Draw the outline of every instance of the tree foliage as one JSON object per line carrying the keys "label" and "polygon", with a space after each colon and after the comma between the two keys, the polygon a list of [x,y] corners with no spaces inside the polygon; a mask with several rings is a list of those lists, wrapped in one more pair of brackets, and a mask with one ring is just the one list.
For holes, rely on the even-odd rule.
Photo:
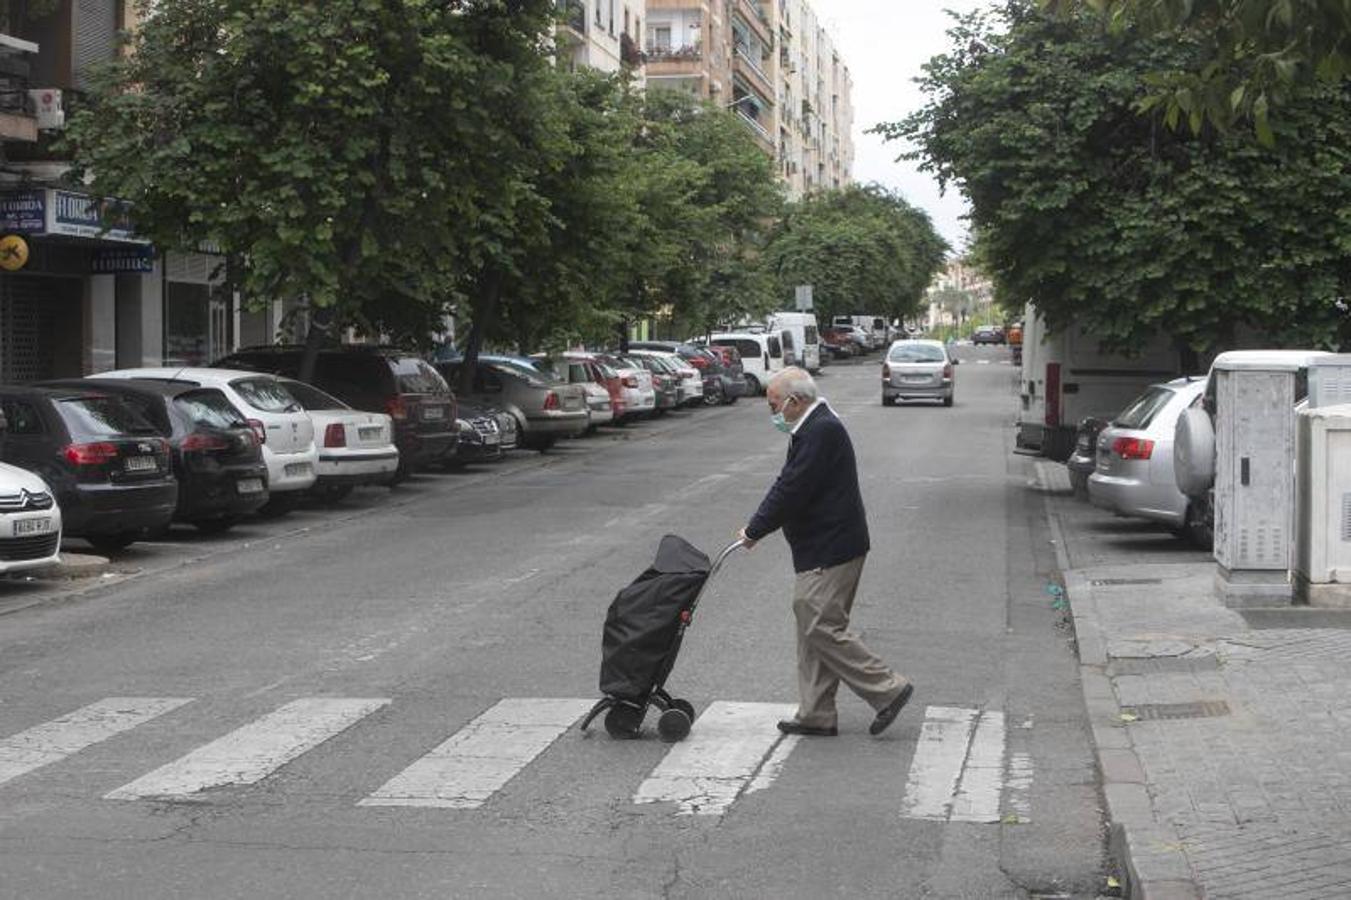
{"label": "tree foliage", "polygon": [[951,32],[953,50],[929,62],[923,82],[928,104],[903,122],[881,127],[886,136],[911,140],[925,168],[969,195],[978,257],[989,270],[1002,297],[1036,301],[1054,328],[1077,322],[1115,348],[1136,348],[1150,333],[1163,332],[1198,350],[1226,342],[1243,326],[1279,342],[1333,345],[1349,340],[1347,298],[1351,282],[1351,99],[1343,84],[1316,83],[1294,88],[1276,128],[1277,147],[1263,148],[1242,134],[1170,131],[1135,113],[1146,73],[1191,65],[1198,59],[1194,45],[1165,36],[1148,40],[1113,34],[1080,19],[1054,19],[1021,2],[1008,2],[1000,15],[962,18]]}
{"label": "tree foliage", "polygon": [[1294,85],[1317,78],[1331,82],[1343,80],[1351,70],[1351,0],[1038,0],[1045,9],[1071,15],[1086,9],[1098,14],[1115,32],[1135,31],[1148,36],[1171,35],[1195,44],[1199,53],[1188,66],[1148,73],[1152,91],[1141,103],[1146,110],[1158,105],[1173,124],[1186,123],[1197,133],[1204,121],[1225,128],[1237,117],[1250,117],[1264,144],[1273,141],[1268,111],[1283,103]]}
{"label": "tree foliage", "polygon": [[791,296],[795,285],[811,284],[816,311],[825,320],[834,315],[874,313],[893,318],[909,318],[918,312],[925,291],[943,264],[948,246],[936,232],[926,214],[877,184],[812,195],[790,206],[773,233],[764,255],[765,266],[775,281],[779,296]]}

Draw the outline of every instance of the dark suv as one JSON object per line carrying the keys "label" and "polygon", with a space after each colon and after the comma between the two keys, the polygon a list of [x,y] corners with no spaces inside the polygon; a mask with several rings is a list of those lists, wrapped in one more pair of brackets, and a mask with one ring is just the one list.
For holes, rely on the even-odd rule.
{"label": "dark suv", "polygon": [[[415,354],[386,348],[353,345],[320,350],[312,384],[357,409],[388,414],[393,419],[395,443],[400,453],[399,475],[423,468],[453,453],[458,438],[456,402],[452,392],[438,371]],[[243,349],[214,363],[214,367],[261,371],[298,379],[303,352],[301,347],[271,346]]]}
{"label": "dark suv", "polygon": [[153,426],[120,399],[91,389],[19,387],[0,387],[0,405],[9,426],[0,436],[0,460],[32,471],[44,479],[56,495],[67,537],[83,537],[98,550],[117,550],[167,526],[176,511],[178,492],[170,447]]}

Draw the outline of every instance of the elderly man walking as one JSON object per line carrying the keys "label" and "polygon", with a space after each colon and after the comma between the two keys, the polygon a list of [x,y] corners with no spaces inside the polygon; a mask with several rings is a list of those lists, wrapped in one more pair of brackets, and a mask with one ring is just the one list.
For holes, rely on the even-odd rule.
{"label": "elderly man walking", "polygon": [[883,663],[849,629],[849,617],[870,543],[853,447],[844,425],[819,395],[816,384],[806,371],[792,366],[775,375],[766,387],[774,427],[790,435],[787,459],[780,474],[740,536],[748,548],[781,527],[790,546],[795,573],[793,608],[797,625],[799,705],[795,718],[778,722],[778,729],[786,734],[837,736],[835,694],[841,680],[877,711],[869,732],[877,736],[893,722],[914,691],[910,682]]}

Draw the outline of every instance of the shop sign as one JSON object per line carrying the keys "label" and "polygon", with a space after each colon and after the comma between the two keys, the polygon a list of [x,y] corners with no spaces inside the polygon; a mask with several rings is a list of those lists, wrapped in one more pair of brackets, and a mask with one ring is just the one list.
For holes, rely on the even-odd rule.
{"label": "shop sign", "polygon": [[8,232],[43,233],[45,229],[45,192],[41,190],[27,190],[0,194],[0,230]]}
{"label": "shop sign", "polygon": [[104,198],[97,198],[75,192],[53,189],[48,192],[48,234],[92,238],[114,241],[145,243],[132,232],[129,216],[130,205],[124,201]]}
{"label": "shop sign", "polygon": [[150,273],[154,271],[155,256],[153,247],[146,245],[121,248],[98,250],[92,254],[92,272],[96,274]]}
{"label": "shop sign", "polygon": [[0,238],[0,270],[11,272],[20,270],[25,266],[29,258],[29,246],[22,236],[12,234],[7,234]]}

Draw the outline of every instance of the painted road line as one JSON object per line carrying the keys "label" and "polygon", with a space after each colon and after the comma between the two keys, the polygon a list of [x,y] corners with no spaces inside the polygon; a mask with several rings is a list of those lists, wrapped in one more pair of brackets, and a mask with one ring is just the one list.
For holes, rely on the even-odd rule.
{"label": "painted road line", "polygon": [[958,787],[952,803],[951,821],[983,823],[999,822],[1000,818],[1000,804],[1004,781],[1005,721],[1003,712],[985,711],[979,716]]}
{"label": "painted road line", "polygon": [[635,803],[675,802],[680,815],[722,815],[758,775],[763,777],[756,790],[769,786],[784,759],[772,754],[783,736],[776,729],[777,720],[793,717],[795,705],[719,701],[711,704],[694,724],[690,737],[673,747],[638,789],[633,799]]}
{"label": "painted road line", "polygon": [[1032,822],[1030,792],[1034,774],[1034,767],[1030,754],[1018,752],[1010,755],[1007,786],[1009,791],[1008,810],[1022,824]]}
{"label": "painted road line", "polygon": [[510,698],[502,700],[357,804],[363,806],[406,806],[469,809],[479,808],[563,734],[595,704],[595,700]]}
{"label": "painted road line", "polygon": [[908,818],[946,820],[951,813],[953,800],[960,778],[978,711],[974,709],[930,706],[926,711],[915,754],[911,762],[901,814]]}
{"label": "painted road line", "polygon": [[59,761],[71,755],[175,709],[192,701],[184,698],[115,698],[104,699],[0,741],[0,785],[39,768]]}
{"label": "painted road line", "polygon": [[105,795],[105,799],[134,799],[156,797],[186,797],[211,788],[234,784],[252,784],[349,727],[366,716],[389,703],[389,699],[305,698],[293,702],[196,750],[189,754]]}
{"label": "painted road line", "polygon": [[767,788],[775,781],[781,772],[789,756],[802,738],[797,735],[787,735],[779,743],[744,792],[746,794],[754,793]]}

